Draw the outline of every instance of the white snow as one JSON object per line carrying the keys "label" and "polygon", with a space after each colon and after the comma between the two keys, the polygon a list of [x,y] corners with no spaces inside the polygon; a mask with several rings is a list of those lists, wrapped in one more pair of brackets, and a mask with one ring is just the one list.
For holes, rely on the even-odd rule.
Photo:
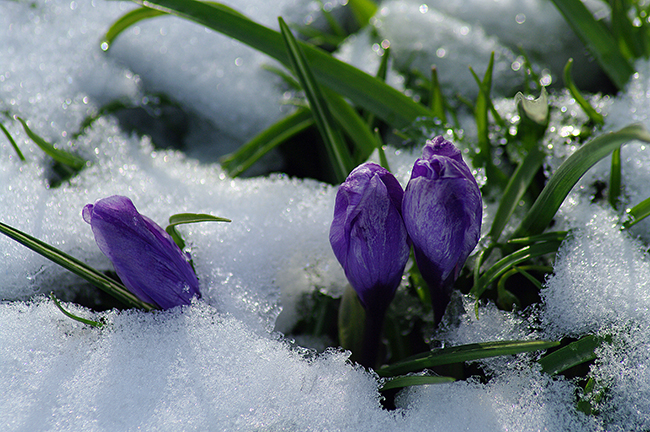
{"label": "white snow", "polygon": [[[0,118],[29,160],[22,164],[4,136],[0,134],[0,220],[51,244],[101,270],[111,269],[81,217],[82,206],[114,193],[130,196],[139,211],[163,225],[171,214],[185,212],[208,213],[232,219],[232,223],[205,223],[180,227],[194,259],[204,298],[187,307],[163,312],[117,311],[95,312],[66,302],[65,307],[79,315],[108,323],[100,330],[66,319],[44,295],[52,290],[63,299],[94,295],[94,288],[10,239],[0,236],[0,430],[341,430],[360,431],[447,430],[496,431],[564,430],[579,431],[647,429],[650,425],[650,357],[647,350],[650,321],[650,272],[646,251],[650,225],[641,222],[630,233],[619,230],[623,210],[647,198],[650,163],[647,146],[637,143],[623,147],[623,205],[617,213],[602,203],[591,203],[594,181],[608,178],[607,159],[591,169],[559,211],[557,226],[572,229],[542,293],[543,305],[529,316],[501,311],[491,304],[481,304],[477,321],[470,301],[458,297],[456,303],[468,312],[435,336],[448,345],[494,340],[577,337],[589,334],[612,335],[613,344],[602,347],[589,375],[608,393],[598,406],[602,416],[592,418],[576,411],[577,383],[539,372],[535,353],[480,362],[490,379],[408,389],[399,394],[395,412],[381,409],[378,378],[347,362],[348,354],[333,348],[318,354],[283,337],[298,319],[295,306],[301,295],[317,288],[337,296],[347,282],[327,243],[336,188],[310,180],[297,180],[282,176],[231,180],[219,167],[172,151],[153,150],[150,140],[125,133],[114,118],[101,118],[77,141],[71,139],[83,118],[117,97],[139,100],[145,92],[164,91],[211,124],[190,133],[189,155],[230,150],[283,115],[280,79],[258,67],[270,59],[196,25],[168,17],[147,21],[121,35],[107,55],[98,48],[101,35],[115,19],[134,6],[123,2],[44,0],[0,3]],[[444,2],[430,2],[424,12],[420,2],[384,1],[374,23],[381,36],[390,40],[396,64],[416,53],[426,68],[435,54],[452,85],[476,87],[466,66],[481,72],[492,48],[500,52],[496,81],[508,80],[516,57],[508,47],[512,41],[496,31],[507,2],[463,2],[472,7],[456,9]],[[614,130],[636,121],[650,127],[650,65],[641,62],[628,90],[615,98],[594,98],[606,117],[605,130]],[[57,188],[49,188],[50,162],[27,137],[13,115],[24,117],[35,131],[63,148],[73,150],[91,162],[77,177]],[[233,7],[274,28],[279,14],[291,22],[302,22],[315,11],[312,1],[230,2]],[[548,146],[554,151],[549,170],[574,149],[564,145],[571,123],[579,126],[586,120],[568,96],[556,93]],[[522,2],[522,10],[509,12],[504,34],[518,29],[515,12],[526,14],[526,41],[544,40],[550,29],[563,28],[545,0]],[[388,150],[389,163],[404,185],[417,152]],[[377,56],[369,45],[366,54],[361,43],[348,58]],[[435,50],[413,45],[417,40],[428,42]],[[440,57],[437,49],[454,46]]]}

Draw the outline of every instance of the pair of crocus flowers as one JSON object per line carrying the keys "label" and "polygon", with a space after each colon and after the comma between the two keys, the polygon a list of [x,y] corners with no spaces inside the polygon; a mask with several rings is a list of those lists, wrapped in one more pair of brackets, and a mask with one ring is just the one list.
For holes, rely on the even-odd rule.
{"label": "pair of crocus flowers", "polygon": [[452,287],[469,255],[479,241],[482,216],[482,201],[479,187],[469,168],[463,160],[460,151],[450,142],[439,136],[425,144],[421,158],[417,159],[405,192],[392,173],[374,163],[365,163],[354,169],[338,190],[330,233],[330,244],[367,314],[383,317],[400,283],[413,244],[418,269],[429,286],[436,325],[440,322],[450,298]]}

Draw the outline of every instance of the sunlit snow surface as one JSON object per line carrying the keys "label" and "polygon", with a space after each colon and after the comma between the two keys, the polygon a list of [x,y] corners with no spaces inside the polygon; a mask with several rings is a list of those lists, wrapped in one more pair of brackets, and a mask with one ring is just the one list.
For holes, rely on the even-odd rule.
{"label": "sunlit snow surface", "polygon": [[[22,164],[5,138],[0,134],[0,220],[46,241],[101,270],[111,269],[80,215],[83,205],[112,194],[128,195],[140,211],[163,225],[170,214],[185,212],[209,213],[229,218],[234,222],[191,225],[180,228],[189,243],[201,284],[203,299],[186,308],[156,313],[134,311],[97,313],[68,303],[70,311],[108,324],[97,330],[69,320],[40,295],[54,290],[63,299],[94,292],[53,264],[3,236],[0,241],[0,422],[1,430],[330,430],[373,431],[432,430],[436,431],[635,430],[650,428],[649,286],[650,268],[642,243],[617,228],[619,214],[591,201],[593,181],[608,178],[607,160],[590,171],[560,210],[557,225],[574,231],[563,245],[543,296],[544,305],[531,318],[501,311],[492,305],[481,305],[477,321],[467,299],[458,298],[456,304],[468,311],[439,335],[448,345],[503,339],[557,338],[595,333],[612,336],[615,343],[602,349],[590,375],[609,390],[596,419],[575,412],[576,385],[538,372],[533,354],[492,360],[481,365],[492,376],[488,384],[472,381],[410,389],[398,395],[396,412],[381,410],[376,378],[347,362],[347,354],[333,349],[318,355],[282,338],[297,318],[294,305],[300,294],[319,288],[336,296],[346,282],[326,240],[336,189],[313,181],[299,181],[280,176],[231,181],[217,165],[203,164],[171,151],[153,151],[149,141],[125,134],[111,117],[101,119],[77,141],[68,141],[84,117],[115,97],[140,98],[143,91],[165,91],[216,124],[215,145],[239,143],[280,117],[282,93],[275,76],[257,68],[268,59],[197,26],[169,18],[154,19],[124,33],[107,55],[97,48],[103,31],[132,4],[98,1],[3,2],[0,6],[0,111],[27,118],[35,131],[64,148],[72,148],[92,163],[81,174],[59,188],[46,188],[51,164],[10,117],[0,117],[29,160]],[[607,116],[606,128],[614,130],[636,121],[650,127],[650,73],[642,64],[627,93],[598,103]],[[630,144],[623,149],[624,205],[631,206],[648,197],[650,154],[643,144]],[[278,14],[298,23],[315,10],[309,1],[250,1],[231,5],[272,27]],[[574,103],[561,94],[553,99],[557,107],[552,124],[553,168],[570,150],[561,146],[568,119],[584,121]],[[390,165],[404,185],[416,154],[389,152]],[[459,30],[472,17],[460,16],[446,24]],[[648,224],[639,224],[632,233],[649,240]],[[548,6],[526,1],[527,11]],[[467,73],[467,64],[446,65]],[[470,35],[481,39],[483,29]],[[435,13],[454,15],[451,9]]]}

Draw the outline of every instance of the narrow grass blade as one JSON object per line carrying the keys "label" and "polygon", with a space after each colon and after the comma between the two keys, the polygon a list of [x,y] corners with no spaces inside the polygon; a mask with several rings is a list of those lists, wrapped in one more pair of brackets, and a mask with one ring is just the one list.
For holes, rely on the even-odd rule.
{"label": "narrow grass blade", "polygon": [[292,68],[306,95],[317,127],[326,146],[334,172],[339,183],[343,182],[350,171],[354,168],[351,155],[344,140],[337,128],[327,102],[320,88],[313,75],[310,67],[291,31],[282,18],[278,18],[281,31],[289,55]]}
{"label": "narrow grass blade", "polygon": [[632,125],[615,132],[610,132],[602,135],[585,144],[568,158],[557,170],[550,179],[522,221],[515,234],[517,236],[524,236],[538,234],[544,231],[551,221],[562,203],[573,187],[589,168],[624,143],[634,140],[650,142],[650,134],[642,125]]}
{"label": "narrow grass blade", "polygon": [[[401,128],[409,125],[419,117],[431,115],[429,110],[383,82],[349,65],[334,58],[330,54],[311,46],[299,42],[318,82],[347,98],[355,104],[373,113],[394,127]],[[139,4],[161,11],[174,14],[189,19],[216,31],[238,40],[278,60],[286,66],[291,64],[281,34],[276,31],[256,23],[230,8],[222,5],[191,0],[133,0]]]}
{"label": "narrow grass blade", "polygon": [[58,149],[38,135],[33,132],[22,118],[16,117],[21,123],[25,131],[29,137],[33,141],[48,155],[58,162],[67,166],[68,166],[77,171],[81,170],[86,165],[86,161],[80,157],[65,151]]}
{"label": "narrow grass blade", "polygon": [[390,377],[419,371],[436,366],[463,362],[505,355],[512,355],[527,352],[548,349],[559,345],[559,342],[553,341],[544,341],[537,340],[533,341],[500,341],[470,344],[447,348],[435,349],[429,352],[418,355],[392,365],[381,368],[376,371],[379,376],[386,377]]}
{"label": "narrow grass blade", "polygon": [[633,226],[648,216],[650,216],[650,197],[635,206],[631,208],[626,210],[629,219],[623,223],[623,229],[629,228]]}
{"label": "narrow grass blade", "polygon": [[297,110],[292,114],[282,119],[265,130],[234,152],[221,158],[220,163],[224,170],[232,177],[237,177],[243,173],[267,153],[301,132],[314,125],[314,119],[310,109],[306,108],[302,108]]}
{"label": "narrow grass blade", "polygon": [[102,39],[100,47],[104,51],[108,50],[118,35],[133,25],[143,20],[160,16],[167,13],[158,10],[146,8],[139,8],[128,12],[113,23]]}
{"label": "narrow grass blade", "polygon": [[591,120],[593,122],[598,125],[604,124],[604,117],[594,109],[586,100],[578,90],[571,76],[571,71],[573,63],[573,59],[571,57],[567,62],[564,69],[564,82],[565,86],[569,91],[572,96]]}
{"label": "narrow grass blade", "polygon": [[379,390],[383,391],[391,389],[402,388],[410,386],[419,385],[442,384],[454,382],[455,378],[451,377],[437,376],[418,376],[415,375],[411,376],[400,376],[390,379],[381,386]]}
{"label": "narrow grass blade", "polygon": [[366,161],[377,146],[377,141],[375,136],[367,124],[356,111],[345,99],[327,88],[323,88],[322,90],[333,117],[343,130],[350,138],[354,146],[354,151],[352,157],[354,166]]}
{"label": "narrow grass blade", "polygon": [[434,65],[431,70],[431,81],[430,108],[433,116],[439,118],[444,125],[447,121],[445,110],[445,100],[441,88],[439,81],[437,71],[437,69]]}
{"label": "narrow grass blade", "polygon": [[24,156],[20,150],[17,144],[9,132],[1,122],[0,124],[0,128],[5,135],[9,141],[20,160],[24,162],[26,160]]}
{"label": "narrow grass blade", "polygon": [[105,276],[101,273],[84,263],[75,258],[70,256],[50,245],[16,229],[0,222],[0,233],[4,234],[44,257],[77,275],[129,306],[147,310],[157,309],[155,306],[140,300],[134,295],[123,285]]}
{"label": "narrow grass blade", "polygon": [[545,153],[538,147],[533,147],[525,158],[517,168],[507,185],[504,191],[497,210],[491,227],[488,236],[492,242],[498,242],[500,236],[518,204],[522,198],[545,159]]}
{"label": "narrow grass blade", "polygon": [[559,241],[549,241],[526,246],[504,257],[498,261],[487,270],[483,274],[475,283],[470,292],[478,300],[488,286],[506,272],[515,266],[530,259],[550,253],[555,253],[561,244]]}
{"label": "narrow grass blade", "polygon": [[50,293],[50,297],[53,301],[55,305],[63,314],[72,319],[81,323],[92,326],[97,328],[101,328],[104,324],[99,322],[83,318],[73,314],[64,309],[60,302],[54,295],[54,293]]}
{"label": "narrow grass blade", "polygon": [[538,361],[542,367],[542,371],[551,375],[555,375],[585,362],[596,359],[595,349],[601,346],[605,339],[594,335],[588,335],[570,344],[540,358]]}
{"label": "narrow grass blade", "polygon": [[552,0],[572,29],[594,56],[605,72],[619,89],[623,89],[629,78],[635,71],[628,60],[621,52],[617,42],[610,31],[603,23],[596,20],[581,0]]}
{"label": "narrow grass blade", "polygon": [[165,228],[166,232],[170,235],[176,244],[182,249],[185,247],[185,243],[180,234],[176,229],[176,225],[203,222],[231,222],[231,220],[226,218],[218,217],[207,214],[182,213],[180,214],[172,215],[169,219],[169,225]]}
{"label": "narrow grass blade", "polygon": [[565,239],[568,234],[568,231],[556,231],[554,232],[549,232],[537,235],[525,237],[512,238],[507,241],[508,244],[516,244],[529,245],[541,242],[554,241],[561,242]]}

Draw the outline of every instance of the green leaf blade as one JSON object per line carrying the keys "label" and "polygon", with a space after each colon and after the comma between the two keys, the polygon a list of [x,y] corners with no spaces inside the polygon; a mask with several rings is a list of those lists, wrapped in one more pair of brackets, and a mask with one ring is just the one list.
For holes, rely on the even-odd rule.
{"label": "green leaf blade", "polygon": [[148,303],[141,301],[123,285],[111,279],[79,260],[61,251],[46,243],[3,223],[0,223],[0,232],[64,268],[77,275],[131,307],[136,307],[147,311],[157,309],[157,307]]}
{"label": "green leaf blade", "polygon": [[56,148],[51,144],[35,133],[30,129],[25,120],[19,117],[15,118],[20,121],[26,133],[29,137],[35,143],[48,155],[58,162],[70,167],[78,172],[86,166],[86,160],[80,157],[65,151]]}
{"label": "green leaf blade", "polygon": [[600,22],[596,20],[581,0],[552,0],[574,32],[583,42],[595,57],[602,68],[619,89],[623,89],[629,78],[634,72],[633,67],[625,56],[621,53],[617,41],[609,30]]}
{"label": "green leaf blade", "polygon": [[290,59],[291,65],[302,87],[309,102],[314,119],[327,148],[337,181],[341,184],[353,168],[352,159],[346,144],[336,126],[326,99],[314,77],[309,64],[292,33],[282,18],[278,18],[281,31]]}
{"label": "green leaf blade", "polygon": [[415,375],[411,376],[401,376],[393,378],[384,383],[380,388],[380,392],[391,389],[402,388],[410,386],[419,385],[445,384],[456,381],[454,377],[436,376],[420,376]]}
{"label": "green leaf blade", "polygon": [[642,125],[632,125],[615,132],[605,133],[584,145],[569,157],[557,170],[550,179],[522,221],[515,234],[520,237],[542,233],[550,223],[562,203],[573,187],[584,174],[590,168],[600,160],[625,143],[634,140],[650,142],[650,134]]}
{"label": "green leaf blade", "polygon": [[595,351],[606,339],[592,335],[588,335],[570,344],[542,357],[538,362],[542,367],[542,371],[551,375],[556,375],[582,363],[596,359]]}
{"label": "green leaf blade", "polygon": [[559,345],[559,342],[554,341],[533,340],[535,341],[498,341],[463,345],[455,347],[444,348],[438,349],[412,357],[403,361],[380,369],[376,371],[379,376],[386,377],[390,377],[420,371],[424,369],[442,365],[464,362],[505,355],[512,355],[527,352],[548,349]]}

